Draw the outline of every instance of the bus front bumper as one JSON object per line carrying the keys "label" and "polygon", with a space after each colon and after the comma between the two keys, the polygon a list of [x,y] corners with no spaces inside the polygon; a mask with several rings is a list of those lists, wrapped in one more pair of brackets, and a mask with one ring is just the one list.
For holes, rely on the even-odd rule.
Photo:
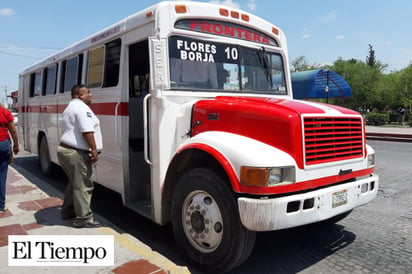
{"label": "bus front bumper", "polygon": [[372,176],[347,183],[324,188],[301,194],[298,194],[277,198],[258,199],[242,197],[238,198],[239,213],[242,224],[249,230],[254,231],[269,231],[289,228],[322,221],[351,210],[355,208],[368,203],[376,197],[379,183],[379,177],[374,174]]}

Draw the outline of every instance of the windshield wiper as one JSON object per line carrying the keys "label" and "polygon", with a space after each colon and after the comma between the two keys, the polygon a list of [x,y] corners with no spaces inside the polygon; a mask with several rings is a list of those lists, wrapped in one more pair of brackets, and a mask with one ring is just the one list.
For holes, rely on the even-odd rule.
{"label": "windshield wiper", "polygon": [[273,85],[273,81],[271,75],[271,70],[269,66],[268,58],[268,54],[266,52],[265,48],[262,46],[258,52],[258,59],[261,65],[264,69],[264,73],[266,77],[270,84],[270,90],[272,89]]}

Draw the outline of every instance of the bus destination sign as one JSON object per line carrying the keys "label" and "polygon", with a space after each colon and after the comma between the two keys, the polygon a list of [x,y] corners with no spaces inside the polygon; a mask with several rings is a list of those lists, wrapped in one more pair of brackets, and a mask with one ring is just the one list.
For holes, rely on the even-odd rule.
{"label": "bus destination sign", "polygon": [[176,22],[175,26],[176,28],[211,34],[223,36],[233,38],[240,39],[273,46],[278,46],[277,41],[271,37],[262,33],[247,27],[231,23],[212,20],[200,20],[184,19]]}

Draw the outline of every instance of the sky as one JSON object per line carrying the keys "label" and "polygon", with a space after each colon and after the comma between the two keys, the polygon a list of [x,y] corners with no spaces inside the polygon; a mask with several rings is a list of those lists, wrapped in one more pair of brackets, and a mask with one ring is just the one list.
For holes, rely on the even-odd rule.
{"label": "sky", "polygon": [[[412,61],[412,1],[408,0],[310,0],[205,0],[200,2],[213,2],[232,7],[236,7],[259,16],[284,30],[288,43],[289,61],[304,55],[309,64],[331,64],[340,57],[345,60],[353,58],[365,61],[371,43],[377,60],[388,65],[387,72],[396,71],[407,67]],[[0,102],[4,103],[6,94],[18,89],[18,74],[26,67],[48,56],[113,24],[130,15],[158,2],[154,0],[119,0],[115,1],[97,0],[41,0],[37,1],[23,0],[0,0]]]}

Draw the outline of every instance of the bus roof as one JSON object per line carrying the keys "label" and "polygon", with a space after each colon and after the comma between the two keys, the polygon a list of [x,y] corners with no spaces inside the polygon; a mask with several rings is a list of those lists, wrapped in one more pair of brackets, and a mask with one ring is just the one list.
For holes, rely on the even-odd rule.
{"label": "bus roof", "polygon": [[[279,28],[261,18],[238,9],[224,6],[218,4],[201,2],[187,1],[163,1],[144,9],[129,16],[75,43],[56,53],[24,69],[19,75],[22,75],[39,70],[52,64],[63,60],[90,48],[96,47],[119,36],[124,33],[144,24],[158,20],[163,20],[164,16],[157,15],[167,9],[166,14],[170,15],[172,10],[180,14],[175,16],[176,18],[181,17],[187,18],[191,17],[212,19],[211,12],[205,12],[205,9],[209,8],[216,11],[215,18],[217,20],[219,16],[226,21],[249,26],[259,27],[256,29],[262,31],[262,26],[266,26],[266,34],[273,36],[275,34],[277,35],[286,54],[287,54],[286,43],[283,31]],[[185,12],[178,11],[178,7],[185,7]],[[158,25],[156,29],[160,28]]]}

